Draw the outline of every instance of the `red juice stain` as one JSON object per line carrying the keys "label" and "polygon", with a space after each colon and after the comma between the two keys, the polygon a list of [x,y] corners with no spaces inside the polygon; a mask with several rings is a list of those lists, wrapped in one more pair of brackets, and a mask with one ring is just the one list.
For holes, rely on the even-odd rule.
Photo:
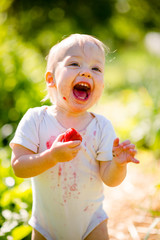
{"label": "red juice stain", "polygon": [[77,176],[75,171],[74,173],[73,171],[74,183],[76,183],[76,176]]}
{"label": "red juice stain", "polygon": [[61,166],[59,166],[59,170],[58,175],[61,176],[62,174],[62,170]]}
{"label": "red juice stain", "polygon": [[66,100],[66,97],[63,97],[64,100]]}
{"label": "red juice stain", "polygon": [[50,138],[46,143],[47,150],[48,149],[50,149],[53,143],[56,138],[55,136],[51,136]]}
{"label": "red juice stain", "polygon": [[77,191],[76,177],[76,172],[73,172],[74,182],[75,183],[71,185],[73,186],[70,186],[70,191]]}
{"label": "red juice stain", "polygon": [[87,211],[88,209],[88,205],[87,207],[82,211]]}
{"label": "red juice stain", "polygon": [[74,184],[70,187],[70,191],[76,191],[77,189],[77,184]]}
{"label": "red juice stain", "polygon": [[96,135],[96,130],[93,132],[94,136]]}

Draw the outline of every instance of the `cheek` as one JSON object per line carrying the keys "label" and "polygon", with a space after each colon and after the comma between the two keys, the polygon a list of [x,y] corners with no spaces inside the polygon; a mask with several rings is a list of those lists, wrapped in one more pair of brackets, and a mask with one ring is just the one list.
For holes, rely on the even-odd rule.
{"label": "cheek", "polygon": [[102,94],[103,90],[103,88],[100,88],[96,89],[96,90],[94,94],[94,98],[97,102],[98,101]]}
{"label": "cheek", "polygon": [[60,79],[59,83],[58,84],[58,88],[61,93],[64,97],[69,96],[73,88],[73,82],[75,78],[74,76],[69,75],[65,75],[64,78]]}
{"label": "cheek", "polygon": [[58,90],[58,96],[64,100],[62,101],[68,101],[70,95],[71,89],[71,85],[70,84],[66,84],[65,80],[63,85],[63,82],[59,85]]}
{"label": "cheek", "polygon": [[58,89],[59,89],[59,93],[64,97],[68,96],[69,95],[72,88],[70,84],[68,82],[68,84],[65,82],[61,84]]}
{"label": "cheek", "polygon": [[95,94],[94,92],[95,96],[100,97],[103,91],[104,87],[104,82],[102,79],[101,81],[97,81],[96,85],[95,86]]}

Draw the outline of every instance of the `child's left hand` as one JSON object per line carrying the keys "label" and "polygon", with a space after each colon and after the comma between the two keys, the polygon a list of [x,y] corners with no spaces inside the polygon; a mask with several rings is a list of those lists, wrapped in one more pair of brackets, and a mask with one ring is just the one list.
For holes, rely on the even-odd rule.
{"label": "child's left hand", "polygon": [[116,138],[113,143],[113,147],[112,151],[113,155],[113,160],[114,160],[116,164],[121,166],[126,164],[130,162],[132,162],[138,164],[139,162],[140,161],[136,159],[135,156],[137,152],[135,149],[135,145],[133,144],[128,140],[125,141],[121,143],[119,143],[119,138]]}

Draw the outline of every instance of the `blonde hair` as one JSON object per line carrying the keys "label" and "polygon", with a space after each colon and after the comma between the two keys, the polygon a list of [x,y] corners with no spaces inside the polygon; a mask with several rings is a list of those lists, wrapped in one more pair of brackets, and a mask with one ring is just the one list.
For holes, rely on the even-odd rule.
{"label": "blonde hair", "polygon": [[[84,45],[85,42],[91,42],[95,44],[104,54],[104,58],[107,51],[107,53],[109,52],[109,48],[102,42],[96,38],[90,35],[84,34],[71,34],[71,35],[65,38],[60,42],[55,45],[51,48],[47,57],[46,56],[47,63],[46,72],[50,72],[54,74],[54,73],[56,66],[56,65],[60,58],[62,58],[61,51],[63,51],[64,48],[68,48],[67,49],[74,43],[78,43],[80,45]],[[47,87],[48,93],[46,97],[42,100],[44,101],[50,98],[50,99],[53,104],[53,101],[51,91],[52,91],[51,89]]]}

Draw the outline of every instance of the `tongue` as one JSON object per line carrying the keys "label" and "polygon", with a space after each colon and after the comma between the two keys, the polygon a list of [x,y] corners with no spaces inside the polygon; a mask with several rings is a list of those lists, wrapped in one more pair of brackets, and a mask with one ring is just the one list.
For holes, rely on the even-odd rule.
{"label": "tongue", "polygon": [[80,90],[76,89],[74,89],[73,92],[76,97],[80,99],[86,99],[87,97],[87,92],[85,91]]}

